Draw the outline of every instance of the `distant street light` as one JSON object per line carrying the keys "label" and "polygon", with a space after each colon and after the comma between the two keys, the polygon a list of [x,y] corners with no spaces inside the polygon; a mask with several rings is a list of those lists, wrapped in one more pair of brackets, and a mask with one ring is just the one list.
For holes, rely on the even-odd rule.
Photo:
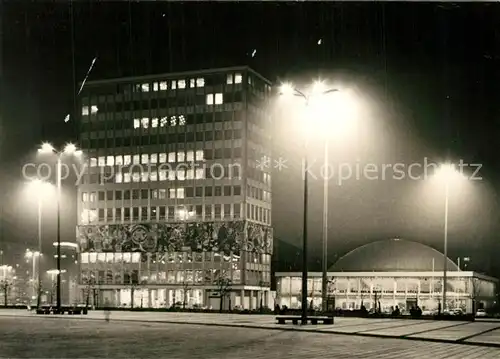
{"label": "distant street light", "polygon": [[[32,279],[31,279],[33,291],[33,295],[32,298],[36,296],[37,300],[37,309],[40,304],[40,290],[41,290],[40,286],[41,282],[40,269],[41,269],[40,264],[40,258],[42,254],[40,251],[32,251],[28,248],[25,253],[26,258],[32,261]],[[35,277],[35,273],[37,273],[37,280]],[[38,270],[37,268],[38,263]]]}
{"label": "distant street light", "polygon": [[75,145],[71,143],[67,144],[62,151],[56,150],[51,144],[47,143],[43,143],[41,147],[37,150],[41,154],[53,154],[57,155],[57,172],[56,176],[57,188],[57,258],[57,285],[56,302],[58,312],[61,307],[61,280],[60,276],[61,272],[61,255],[60,251],[61,245],[60,210],[61,196],[61,179],[62,175],[61,171],[62,157],[65,155],[72,155],[78,157],[82,155],[82,151],[77,149]]}
{"label": "distant street light", "polygon": [[[320,81],[316,81],[312,86],[311,92],[307,93],[299,90],[289,83],[283,84],[280,89],[281,96],[290,98],[293,97],[301,98],[304,102],[307,110],[306,117],[310,117],[314,120],[321,120],[324,128],[329,124],[326,120],[328,116],[327,100],[326,95],[340,91],[335,88],[328,89],[324,82]],[[308,194],[308,174],[306,170],[304,174],[303,235],[303,254],[302,277],[302,317],[302,324],[307,324],[307,310],[308,306],[307,293],[308,268],[307,255],[308,237],[307,239]],[[324,173],[323,214],[322,259],[322,305],[323,311],[326,311],[327,301],[328,280],[327,275],[327,266],[328,250],[327,246],[328,236],[328,175]],[[328,140],[325,136],[324,147],[324,169],[328,171]],[[307,146],[308,138],[305,142],[304,164],[307,169],[308,156],[307,153]],[[322,132],[327,130],[322,128]]]}
{"label": "distant street light", "polygon": [[446,302],[447,298],[447,284],[448,240],[448,223],[449,201],[449,194],[450,184],[455,181],[465,179],[463,173],[456,170],[453,164],[442,164],[436,172],[435,175],[436,178],[443,182],[444,186],[445,197],[444,204],[444,242],[443,277],[443,281],[442,298],[443,306],[442,311],[445,312],[447,306]]}

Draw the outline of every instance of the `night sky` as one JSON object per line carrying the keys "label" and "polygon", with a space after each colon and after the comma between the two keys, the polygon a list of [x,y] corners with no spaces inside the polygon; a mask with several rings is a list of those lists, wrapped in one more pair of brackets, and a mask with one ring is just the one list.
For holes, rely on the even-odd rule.
{"label": "night sky", "polygon": [[[437,159],[463,159],[469,163],[481,163],[483,181],[474,184],[474,190],[456,193],[451,206],[449,248],[450,257],[471,256],[476,269],[500,275],[495,259],[498,248],[498,214],[496,198],[500,166],[497,162],[497,134],[500,129],[500,103],[497,99],[500,81],[500,44],[499,5],[493,3],[448,5],[405,3],[193,3],[125,2],[86,3],[65,2],[34,4],[12,2],[2,5],[2,45],[3,55],[1,148],[2,216],[1,246],[11,253],[19,252],[34,242],[36,231],[34,211],[25,199],[19,199],[22,183],[20,167],[34,155],[37,144],[46,139],[59,145],[76,137],[75,122],[63,123],[66,114],[74,111],[74,93],[94,57],[99,57],[89,80],[217,67],[248,65],[274,82],[284,79],[304,79],[319,75],[329,80],[341,75],[358,86],[372,105],[372,112],[363,127],[366,137],[358,137],[355,154],[331,145],[331,159],[338,161],[362,157],[362,161],[421,161],[425,156]],[[422,242],[442,251],[442,197],[430,195],[424,184],[405,181],[355,181],[342,186],[332,185],[330,193],[330,256],[331,260],[364,243],[395,236]],[[290,169],[275,174],[273,188],[273,219],[276,237],[288,244],[300,246],[302,201],[301,178],[296,165],[299,157],[295,135],[282,117],[276,119],[279,130],[275,143],[275,152],[290,159]],[[320,253],[322,183],[312,181],[310,214],[312,257]],[[68,204],[64,212],[63,237],[74,239],[76,217],[74,205]],[[47,214],[45,236],[54,236],[53,216]]]}

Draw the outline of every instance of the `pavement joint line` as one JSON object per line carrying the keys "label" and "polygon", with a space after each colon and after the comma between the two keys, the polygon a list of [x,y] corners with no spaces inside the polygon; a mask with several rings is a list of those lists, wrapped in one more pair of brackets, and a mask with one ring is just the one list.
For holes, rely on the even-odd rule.
{"label": "pavement joint line", "polygon": [[[246,324],[242,325],[225,323],[181,322],[177,321],[159,320],[129,319],[119,318],[121,319],[112,319],[112,321],[150,323],[162,324],[160,323],[169,324],[198,325],[203,326],[229,327],[255,329],[266,330],[303,332],[310,333],[315,333],[331,335],[333,334],[342,335],[368,337],[383,339],[391,339],[408,340],[449,344],[473,346],[496,348],[500,348],[500,343],[472,342],[435,338],[426,338],[384,335],[372,333],[351,333],[338,331],[330,331],[314,329],[296,329],[297,326],[285,328],[275,327],[265,327],[261,325],[250,325]],[[92,321],[105,321],[105,319],[84,317],[66,316],[59,315],[55,316],[50,316],[37,315],[33,316],[23,316],[19,318],[28,318],[33,317],[37,318],[60,319],[76,319]],[[454,326],[458,326],[462,324],[470,324],[468,323],[462,323]]]}
{"label": "pavement joint line", "polygon": [[451,328],[463,325],[471,324],[471,322],[462,322],[464,323],[460,323],[442,327],[424,330],[407,334],[401,336],[401,338],[406,338],[415,335],[426,333],[438,330]]}
{"label": "pavement joint line", "polygon": [[359,333],[372,332],[374,331],[387,329],[398,328],[412,326],[420,324],[421,323],[411,323],[409,324],[399,325],[386,327],[384,328],[380,328],[364,330],[358,332],[354,332],[357,334]]}
{"label": "pavement joint line", "polygon": [[[363,323],[357,323],[355,324],[338,325],[336,325],[337,328],[343,328],[347,327],[358,326],[363,325]],[[379,321],[374,321],[370,323],[369,324],[369,325],[377,323],[383,323],[387,321],[385,320],[377,320]],[[335,325],[335,323],[333,324]]]}
{"label": "pavement joint line", "polygon": [[480,332],[475,334],[466,336],[457,340],[459,342],[467,340],[484,334],[491,332],[495,330],[500,329],[500,326],[496,326],[496,327],[491,328]]}

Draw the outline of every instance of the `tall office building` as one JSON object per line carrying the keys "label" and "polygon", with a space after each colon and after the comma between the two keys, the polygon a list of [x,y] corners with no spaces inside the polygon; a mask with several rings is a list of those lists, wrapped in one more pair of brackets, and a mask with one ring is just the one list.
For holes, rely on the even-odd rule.
{"label": "tall office building", "polygon": [[77,238],[80,248],[80,291],[85,295],[92,292],[93,301],[102,306],[167,307],[175,305],[219,308],[222,293],[224,307],[252,309],[273,304],[270,292],[270,260],[272,251],[270,150],[271,136],[271,118],[268,106],[271,93],[270,82],[247,66],[88,82],[81,98],[81,126],[80,145],[86,156],[86,171],[78,186],[78,215]]}

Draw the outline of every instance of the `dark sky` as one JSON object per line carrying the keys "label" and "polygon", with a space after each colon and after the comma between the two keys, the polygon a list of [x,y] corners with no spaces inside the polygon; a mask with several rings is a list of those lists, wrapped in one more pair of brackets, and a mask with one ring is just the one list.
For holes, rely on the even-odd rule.
{"label": "dark sky", "polygon": [[[500,103],[497,99],[500,75],[500,6],[494,3],[449,5],[409,3],[203,3],[123,2],[85,3],[43,3],[11,2],[3,5],[3,73],[2,114],[3,128],[1,148],[3,198],[2,245],[13,249],[30,245],[35,230],[33,214],[19,198],[20,166],[33,154],[37,144],[44,140],[60,143],[75,137],[75,127],[62,123],[66,113],[73,111],[76,83],[82,80],[93,58],[99,56],[90,79],[240,65],[249,65],[272,80],[306,77],[320,73],[328,79],[342,73],[358,85],[373,105],[374,113],[364,127],[371,135],[359,141],[364,161],[401,161],[420,160],[424,157],[462,159],[474,163],[482,163],[484,181],[475,185],[475,196],[456,195],[450,221],[450,256],[469,255],[484,271],[491,271],[493,249],[498,249],[496,195],[500,167],[496,161],[499,148],[496,140],[500,127]],[[355,181],[343,186],[331,186],[330,245],[332,258],[367,242],[395,236],[421,241],[442,250],[442,217],[439,198],[430,199],[422,185],[403,181]],[[275,174],[273,219],[277,237],[293,244],[300,245],[301,191],[300,174],[289,172]],[[313,254],[317,254],[321,230],[321,184],[311,183],[311,237]],[[276,141],[279,153],[297,157],[296,142],[285,136],[283,130]],[[74,213],[68,209],[63,223],[65,237],[74,236]],[[332,158],[339,161],[345,156],[336,147],[332,149]],[[53,236],[53,226],[47,224],[47,236]]]}

